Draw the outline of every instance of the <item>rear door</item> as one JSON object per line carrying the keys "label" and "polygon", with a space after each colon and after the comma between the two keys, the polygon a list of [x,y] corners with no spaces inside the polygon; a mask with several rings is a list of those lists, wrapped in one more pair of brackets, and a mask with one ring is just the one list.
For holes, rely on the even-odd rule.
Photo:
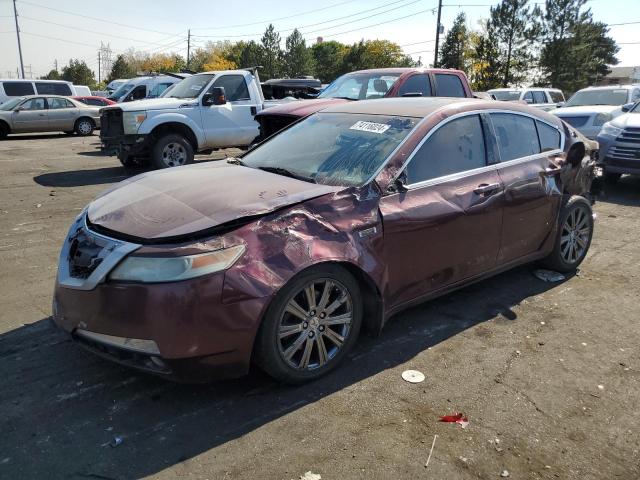
{"label": "rear door", "polygon": [[76,106],[66,99],[57,97],[47,97],[48,108],[49,126],[50,130],[69,131],[73,130],[78,110]]}
{"label": "rear door", "polygon": [[504,186],[504,215],[498,262],[504,264],[538,252],[554,227],[561,197],[557,184],[558,161],[565,156],[561,149],[562,135],[556,126],[536,119],[528,115],[511,112],[490,113],[492,127],[495,132],[500,160],[498,171],[501,181]]}
{"label": "rear door", "polygon": [[44,97],[35,97],[27,100],[20,105],[19,109],[15,110],[12,115],[13,121],[13,126],[12,131],[17,133],[26,132],[39,132],[48,130],[48,114],[47,105]]}
{"label": "rear door", "polygon": [[385,260],[388,270],[388,293],[392,306],[396,306],[447,286],[490,270],[495,266],[500,242],[503,202],[502,186],[494,162],[491,143],[487,141],[488,125],[479,114],[464,114],[444,121],[429,132],[422,143],[410,157],[404,172],[407,191],[384,196],[379,203],[383,219]]}
{"label": "rear door", "polygon": [[215,87],[224,87],[227,103],[223,105],[202,106],[202,121],[205,133],[207,147],[243,146],[248,144],[259,135],[258,123],[253,118],[257,110],[257,102],[251,98],[244,75],[229,74],[219,76],[210,87],[209,92]]}

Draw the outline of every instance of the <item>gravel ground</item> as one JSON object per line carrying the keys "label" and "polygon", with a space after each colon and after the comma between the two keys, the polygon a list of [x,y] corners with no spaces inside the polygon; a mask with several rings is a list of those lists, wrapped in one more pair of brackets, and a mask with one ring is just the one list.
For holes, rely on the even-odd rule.
{"label": "gravel ground", "polygon": [[[344,366],[316,383],[296,388],[279,386],[258,371],[243,379],[194,387],[170,383],[113,365],[82,351],[49,324],[50,304],[59,247],[74,216],[96,193],[127,176],[115,158],[99,156],[97,136],[82,138],[54,134],[13,137],[0,143],[0,293],[0,478],[94,478],[298,479],[310,470],[324,479],[492,479],[507,476],[516,479],[640,479],[640,414],[637,406],[640,383],[640,329],[637,310],[640,290],[640,179],[626,178],[604,194],[595,207],[598,217],[593,245],[578,275],[551,285],[534,278],[531,266],[519,268],[395,316],[378,339],[363,337]],[[470,422],[467,428],[438,422],[439,416],[464,411]],[[408,368],[423,371],[427,380],[418,384],[404,383],[400,373]],[[425,466],[436,434],[432,456]]]}

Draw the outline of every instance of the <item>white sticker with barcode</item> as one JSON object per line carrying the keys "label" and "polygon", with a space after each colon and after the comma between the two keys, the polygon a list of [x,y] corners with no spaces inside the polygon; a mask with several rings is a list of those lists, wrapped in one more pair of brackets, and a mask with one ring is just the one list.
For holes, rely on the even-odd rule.
{"label": "white sticker with barcode", "polygon": [[390,128],[390,125],[383,124],[379,123],[364,121],[359,121],[350,127],[351,130],[356,130],[369,132],[374,133],[381,134]]}

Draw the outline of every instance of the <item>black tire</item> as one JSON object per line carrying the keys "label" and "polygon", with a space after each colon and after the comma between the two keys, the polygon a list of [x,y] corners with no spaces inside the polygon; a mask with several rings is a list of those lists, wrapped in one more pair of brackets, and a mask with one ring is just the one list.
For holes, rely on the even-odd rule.
{"label": "black tire", "polygon": [[[299,384],[314,380],[328,373],[342,362],[357,340],[362,320],[362,304],[359,285],[350,273],[340,266],[328,264],[309,268],[293,278],[279,291],[270,305],[260,327],[256,340],[254,362],[260,368],[279,381],[290,384]],[[290,312],[287,308],[291,300],[296,300],[304,310],[308,299],[304,288],[313,284],[314,295],[313,317],[306,309],[307,317],[306,322]],[[344,292],[348,292],[348,298],[325,317],[324,309],[328,310],[339,300],[345,298]],[[336,325],[321,323],[334,321],[340,317],[348,317],[350,313],[350,322]],[[279,335],[285,328],[297,328],[295,322],[299,322],[299,330],[295,330],[281,339]],[[286,360],[287,353],[299,339],[299,344],[290,360]],[[331,339],[336,334],[343,339],[341,347]],[[324,291],[327,285],[329,292],[323,306]],[[308,343],[312,345],[307,354]],[[303,369],[305,354],[307,359]],[[297,368],[290,363],[298,363]]]}
{"label": "black tire", "polygon": [[120,162],[124,168],[128,171],[133,170],[139,167],[139,165],[132,156],[125,154],[118,154],[117,157]]}
{"label": "black tire", "polygon": [[[582,196],[572,196],[561,209],[554,248],[551,254],[541,262],[546,268],[564,273],[574,271],[582,262],[586,256],[592,240],[594,226],[592,209],[589,201]],[[577,223],[576,230],[571,230],[571,218]],[[583,228],[579,228],[583,218],[585,223]],[[570,232],[585,231],[584,235]],[[570,238],[576,238],[573,242]],[[571,251],[572,242],[574,247]]]}
{"label": "black tire", "polygon": [[192,146],[188,140],[181,135],[177,134],[168,134],[158,139],[155,144],[152,151],[152,162],[154,167],[158,169],[166,168],[190,164],[194,161],[194,151]]}
{"label": "black tire", "polygon": [[8,125],[3,122],[0,122],[0,140],[5,139],[8,135],[10,131]]}
{"label": "black tire", "polygon": [[605,184],[609,185],[613,185],[617,183],[621,176],[621,173],[606,172],[606,169],[603,173],[603,176]]}
{"label": "black tire", "polygon": [[87,136],[92,135],[95,128],[95,124],[91,118],[85,117],[80,117],[76,122],[74,128],[75,133],[80,136]]}

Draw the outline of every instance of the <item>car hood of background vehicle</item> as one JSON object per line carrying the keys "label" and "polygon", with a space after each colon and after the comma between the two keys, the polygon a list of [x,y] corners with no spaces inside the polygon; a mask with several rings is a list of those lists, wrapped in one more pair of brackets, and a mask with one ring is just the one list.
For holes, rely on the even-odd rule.
{"label": "car hood of background vehicle", "polygon": [[351,100],[336,98],[319,98],[321,99],[301,100],[296,102],[292,102],[268,108],[258,113],[257,117],[272,115],[286,115],[300,117],[305,117],[322,109],[337,104],[350,102]]}
{"label": "car hood of background vehicle", "polygon": [[602,113],[613,113],[617,110],[621,110],[621,106],[601,105],[591,105],[589,106],[585,106],[563,107],[552,110],[550,113],[560,116],[565,116],[588,115]]}
{"label": "car hood of background vehicle", "polygon": [[267,214],[277,209],[343,189],[339,187],[316,184],[243,166],[233,165],[219,162],[173,168],[143,174],[124,181],[104,193],[90,204],[88,210],[88,219],[91,224],[128,237],[154,242],[159,240],[191,235],[239,219]]}
{"label": "car hood of background vehicle", "polygon": [[183,105],[190,105],[197,106],[198,99],[161,98],[156,98],[154,99],[145,99],[129,102],[120,103],[107,107],[103,107],[107,109],[115,107],[119,108],[123,111],[137,111],[152,110],[175,109]]}
{"label": "car hood of background vehicle", "polygon": [[631,127],[634,128],[640,128],[640,113],[626,113],[626,114],[619,116],[610,122],[615,126],[621,128]]}

